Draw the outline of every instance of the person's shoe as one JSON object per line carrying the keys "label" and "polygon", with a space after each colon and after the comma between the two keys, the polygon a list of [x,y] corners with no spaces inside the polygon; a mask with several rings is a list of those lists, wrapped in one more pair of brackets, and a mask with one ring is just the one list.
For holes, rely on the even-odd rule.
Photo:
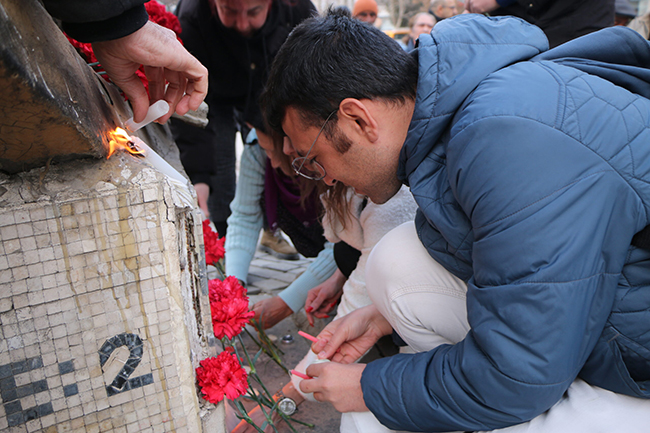
{"label": "person's shoe", "polygon": [[280,231],[275,232],[265,229],[263,232],[260,244],[260,250],[268,253],[280,259],[287,260],[297,260],[299,257],[297,250],[284,239]]}

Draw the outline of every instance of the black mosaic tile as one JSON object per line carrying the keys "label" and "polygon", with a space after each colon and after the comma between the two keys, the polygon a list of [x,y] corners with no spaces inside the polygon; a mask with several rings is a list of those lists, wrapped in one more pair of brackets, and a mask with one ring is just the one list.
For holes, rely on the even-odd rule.
{"label": "black mosaic tile", "polygon": [[34,391],[33,384],[31,383],[19,387],[16,389],[18,398],[22,398],[26,396],[34,394]]}
{"label": "black mosaic tile", "polygon": [[16,400],[5,404],[4,406],[5,412],[8,415],[22,411],[22,406],[20,401]]}
{"label": "black mosaic tile", "polygon": [[0,365],[0,379],[3,379],[12,376],[13,372],[12,374],[11,364],[7,364],[3,365]]}
{"label": "black mosaic tile", "polygon": [[66,361],[58,364],[60,374],[63,375],[69,373],[74,372],[74,365],[72,360],[68,361]]}
{"label": "black mosaic tile", "polygon": [[1,390],[0,392],[0,396],[1,396],[4,403],[6,403],[17,399],[18,398],[16,389],[14,388],[15,389],[5,390]]}
{"label": "black mosaic tile", "polygon": [[10,376],[10,377],[0,380],[0,391],[11,390],[16,388],[16,385],[15,380],[13,376]]}
{"label": "black mosaic tile", "polygon": [[113,381],[111,385],[116,388],[116,389],[121,390],[128,381],[126,377],[122,375],[118,375]]}
{"label": "black mosaic tile", "polygon": [[47,402],[39,406],[38,407],[37,409],[40,417],[44,417],[45,416],[53,413],[53,407],[51,402]]}
{"label": "black mosaic tile", "polygon": [[134,358],[141,359],[143,355],[143,347],[144,346],[140,345],[132,348],[131,347],[131,351],[130,356]]}
{"label": "black mosaic tile", "polygon": [[25,422],[33,420],[39,417],[39,413],[38,412],[37,407],[33,407],[24,411]]}
{"label": "black mosaic tile", "polygon": [[132,374],[135,369],[135,368],[127,363],[128,364],[125,364],[119,374],[119,375],[127,378]]}
{"label": "black mosaic tile", "polygon": [[63,391],[64,389],[64,396],[67,397],[78,394],[78,388],[77,384],[72,384],[64,386]]}
{"label": "black mosaic tile", "polygon": [[132,369],[134,369],[138,366],[141,361],[141,358],[138,358],[130,357],[125,364],[125,366],[127,366]]}
{"label": "black mosaic tile", "polygon": [[41,392],[48,390],[47,380],[44,379],[39,381],[33,382],[34,394]]}
{"label": "black mosaic tile", "polygon": [[43,367],[43,362],[41,357],[39,356],[40,357],[35,357],[28,360],[27,362],[29,370],[32,370]]}
{"label": "black mosaic tile", "polygon": [[12,371],[14,375],[29,371],[29,365],[27,361],[28,360],[25,360],[21,361],[15,362],[11,364]]}
{"label": "black mosaic tile", "polygon": [[7,418],[8,426],[11,427],[19,425],[25,423],[25,419],[24,412],[21,411],[7,416]]}
{"label": "black mosaic tile", "polygon": [[133,389],[138,388],[142,386],[142,382],[141,377],[137,377],[129,380],[131,389]]}
{"label": "black mosaic tile", "polygon": [[154,374],[151,373],[141,376],[142,380],[142,384],[143,386],[154,383],[153,375]]}

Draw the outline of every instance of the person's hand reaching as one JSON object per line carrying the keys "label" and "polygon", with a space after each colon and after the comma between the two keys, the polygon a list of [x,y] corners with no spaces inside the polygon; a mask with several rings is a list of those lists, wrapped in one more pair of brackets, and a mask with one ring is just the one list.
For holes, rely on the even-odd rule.
{"label": "person's hand reaching", "polygon": [[263,329],[267,329],[272,327],[293,313],[290,307],[278,296],[275,296],[270,298],[259,301],[253,305],[252,309],[255,313],[254,318],[261,323]]}
{"label": "person's hand reaching", "polygon": [[[164,123],[175,111],[181,116],[191,109],[196,110],[207,94],[208,86],[208,70],[180,44],[173,31],[149,21],[142,28],[131,34],[118,39],[93,43],[93,50],[97,58],[113,82],[123,90],[132,103],[135,123],[143,120],[151,103],[163,99],[169,103],[171,110],[157,121]],[[135,73],[144,64],[145,74],[149,81],[149,97],[140,79]]]}
{"label": "person's hand reaching", "polygon": [[305,304],[305,312],[311,326],[314,326],[314,318],[328,318],[336,303],[343,293],[343,286],[346,280],[345,276],[337,268],[334,274],[324,282],[309,291]]}

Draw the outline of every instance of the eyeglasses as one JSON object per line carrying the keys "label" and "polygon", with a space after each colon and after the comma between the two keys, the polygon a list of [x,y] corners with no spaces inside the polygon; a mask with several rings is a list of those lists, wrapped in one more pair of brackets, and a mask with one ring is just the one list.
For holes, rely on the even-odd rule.
{"label": "eyeglasses", "polygon": [[322,180],[326,176],[326,172],[323,166],[315,160],[309,160],[308,158],[313,148],[324,129],[327,123],[330,119],[338,110],[338,108],[329,114],[308,151],[306,156],[294,158],[291,164],[295,173],[308,179],[318,181]]}

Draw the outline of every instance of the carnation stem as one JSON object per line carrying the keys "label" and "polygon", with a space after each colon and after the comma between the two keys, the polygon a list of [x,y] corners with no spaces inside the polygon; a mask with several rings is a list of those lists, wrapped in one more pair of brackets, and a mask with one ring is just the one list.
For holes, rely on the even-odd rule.
{"label": "carnation stem", "polygon": [[[279,366],[288,374],[289,372],[288,368],[284,365],[278,354],[276,353],[274,349],[280,350],[275,347],[266,334],[263,330],[258,329],[256,322],[257,321],[251,320],[257,331],[260,336],[262,341],[267,340],[265,344],[257,340],[247,328],[244,328],[245,331],[264,353],[265,353]],[[265,338],[261,338],[263,334]]]}

